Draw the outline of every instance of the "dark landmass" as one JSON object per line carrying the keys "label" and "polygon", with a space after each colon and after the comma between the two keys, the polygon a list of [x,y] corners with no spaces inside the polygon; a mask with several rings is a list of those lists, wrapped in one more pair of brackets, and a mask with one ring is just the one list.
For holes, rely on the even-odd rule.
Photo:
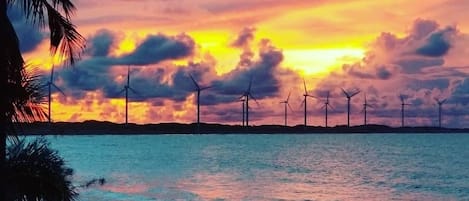
{"label": "dark landmass", "polygon": [[[84,122],[59,122],[50,124],[45,122],[38,122],[27,124],[18,124],[19,133],[27,135],[91,135],[110,134],[114,135],[137,134],[198,134],[197,124],[166,123],[154,124],[146,124],[142,125],[136,124],[118,124],[110,122],[94,121],[86,121]],[[305,127],[301,125],[294,126],[266,125],[243,127],[239,125],[207,124],[203,123],[200,126],[200,134],[280,134],[284,133],[299,134],[303,133],[314,134],[337,133],[416,133],[465,133],[469,134],[469,128],[460,129],[456,128],[420,127],[391,127],[383,125],[373,125],[346,127],[348,126],[323,127],[311,126]]]}

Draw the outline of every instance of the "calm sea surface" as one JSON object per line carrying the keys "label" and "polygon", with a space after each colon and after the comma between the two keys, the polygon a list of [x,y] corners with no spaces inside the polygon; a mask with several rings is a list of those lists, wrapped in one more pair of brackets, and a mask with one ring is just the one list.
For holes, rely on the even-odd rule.
{"label": "calm sea surface", "polygon": [[79,185],[94,178],[104,178],[108,181],[102,186],[95,185],[87,189],[79,188],[81,201],[135,201],[158,200],[399,200],[469,200],[469,135],[453,134],[430,135],[368,134],[342,135],[338,134],[324,135],[256,135],[191,135],[79,136],[47,137],[50,142],[75,170],[74,183]]}

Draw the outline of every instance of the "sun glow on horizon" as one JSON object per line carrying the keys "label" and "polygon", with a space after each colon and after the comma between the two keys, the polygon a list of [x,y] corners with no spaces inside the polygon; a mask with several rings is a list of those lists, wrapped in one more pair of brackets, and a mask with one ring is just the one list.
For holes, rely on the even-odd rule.
{"label": "sun glow on horizon", "polygon": [[356,62],[362,59],[364,55],[364,50],[356,48],[345,48],[343,49],[318,49],[300,50],[296,49],[292,50],[284,50],[283,53],[285,57],[284,65],[293,70],[300,71],[305,74],[322,74],[327,73],[341,66],[342,64]]}

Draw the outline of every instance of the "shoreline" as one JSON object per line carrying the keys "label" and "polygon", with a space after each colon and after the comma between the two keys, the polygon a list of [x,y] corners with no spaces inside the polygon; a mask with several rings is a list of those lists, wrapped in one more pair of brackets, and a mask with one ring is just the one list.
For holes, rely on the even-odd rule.
{"label": "shoreline", "polygon": [[350,126],[352,127],[342,126],[329,127],[309,126],[305,127],[302,125],[291,126],[271,125],[264,125],[244,127],[239,125],[209,124],[200,123],[200,132],[198,132],[196,123],[189,124],[175,123],[143,124],[128,124],[128,125],[102,121],[86,121],[84,122],[58,122],[50,124],[46,122],[23,123],[17,124],[19,135],[129,135],[133,134],[146,135],[179,134],[433,134],[451,133],[464,134],[469,134],[469,128],[450,128],[428,127],[391,127],[382,125]]}

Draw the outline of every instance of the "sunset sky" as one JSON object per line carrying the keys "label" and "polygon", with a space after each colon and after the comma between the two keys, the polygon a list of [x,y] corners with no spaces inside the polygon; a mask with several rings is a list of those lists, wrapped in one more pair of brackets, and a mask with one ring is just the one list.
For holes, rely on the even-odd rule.
{"label": "sunset sky", "polygon": [[77,11],[72,19],[79,31],[87,39],[86,50],[75,67],[62,67],[60,60],[51,58],[48,49],[48,31],[39,32],[26,23],[17,8],[10,8],[10,17],[18,33],[25,61],[41,67],[45,80],[49,79],[50,69],[55,62],[55,83],[65,92],[66,97],[54,90],[52,108],[52,121],[104,120],[121,123],[125,121],[124,94],[120,93],[126,82],[127,66],[131,68],[131,85],[139,94],[130,93],[129,121],[134,123],[189,122],[196,121],[196,97],[189,73],[204,86],[214,87],[201,93],[201,122],[241,124],[241,103],[237,100],[248,87],[249,79],[253,78],[252,93],[259,103],[250,102],[250,124],[283,124],[284,107],[279,102],[284,101],[291,90],[290,103],[294,111],[289,111],[289,125],[303,124],[302,98],[304,77],[309,93],[319,98],[308,100],[308,125],[324,126],[324,111],[322,107],[328,90],[331,94],[331,106],[329,125],[346,124],[346,100],[340,88],[362,91],[352,99],[352,125],[363,124],[362,108],[365,94],[374,107],[368,109],[369,123],[400,126],[400,93],[406,97],[406,124],[416,126],[438,126],[436,98],[449,100],[443,106],[443,127],[468,127],[469,111],[469,4],[463,0],[382,0],[378,1],[360,0],[260,0],[256,1],[236,0],[219,1],[215,0],[103,0],[99,1],[76,0]]}

